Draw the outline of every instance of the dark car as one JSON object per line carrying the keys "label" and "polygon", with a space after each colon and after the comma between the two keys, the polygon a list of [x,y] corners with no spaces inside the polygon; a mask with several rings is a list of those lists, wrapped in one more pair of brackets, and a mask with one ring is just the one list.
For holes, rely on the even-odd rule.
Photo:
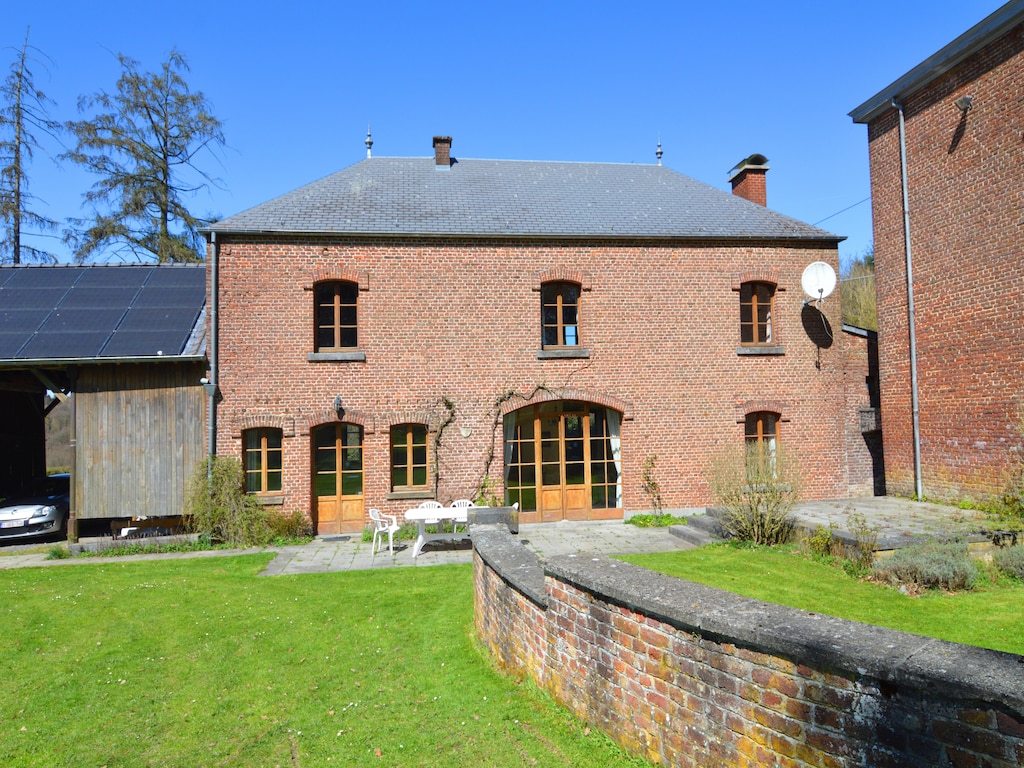
{"label": "dark car", "polygon": [[69,511],[69,500],[70,478],[69,474],[56,474],[37,480],[27,496],[0,500],[0,543],[16,540],[50,537],[61,538],[66,536]]}

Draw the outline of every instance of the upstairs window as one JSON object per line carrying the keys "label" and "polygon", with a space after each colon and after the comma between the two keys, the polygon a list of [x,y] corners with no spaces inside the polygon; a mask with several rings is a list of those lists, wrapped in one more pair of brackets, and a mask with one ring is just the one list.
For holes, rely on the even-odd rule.
{"label": "upstairs window", "polygon": [[741,344],[745,346],[771,346],[775,343],[772,324],[773,306],[775,286],[769,283],[759,282],[746,282],[740,286],[740,318]]}
{"label": "upstairs window", "polygon": [[574,347],[580,345],[579,332],[579,321],[581,288],[579,284],[567,282],[552,282],[543,284],[541,288],[542,314],[542,349]]}
{"label": "upstairs window", "polygon": [[391,469],[392,491],[429,490],[428,442],[428,432],[426,426],[419,424],[404,424],[391,427]]}
{"label": "upstairs window", "polygon": [[282,489],[282,430],[273,428],[248,429],[243,433],[245,480],[246,493],[261,495],[280,493]]}
{"label": "upstairs window", "polygon": [[355,283],[343,281],[331,281],[317,284],[314,289],[316,326],[315,333],[315,352],[324,352],[354,350],[358,345],[357,307],[358,299],[358,287]]}

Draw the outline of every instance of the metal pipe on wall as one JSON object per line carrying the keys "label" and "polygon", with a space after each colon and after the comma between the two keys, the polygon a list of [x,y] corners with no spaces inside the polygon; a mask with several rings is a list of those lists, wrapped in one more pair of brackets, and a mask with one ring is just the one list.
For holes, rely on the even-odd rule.
{"label": "metal pipe on wall", "polygon": [[902,104],[893,99],[892,104],[899,114],[899,134],[905,249],[907,289],[909,347],[911,388],[914,462],[915,468],[915,491],[918,502],[923,500],[923,486],[922,482],[920,424],[916,337],[911,242],[907,155],[905,133],[905,118]]}

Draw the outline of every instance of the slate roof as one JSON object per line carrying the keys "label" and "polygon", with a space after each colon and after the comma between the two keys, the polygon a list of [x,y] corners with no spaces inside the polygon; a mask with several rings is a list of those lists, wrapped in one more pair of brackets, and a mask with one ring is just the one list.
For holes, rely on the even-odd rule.
{"label": "slate roof", "polygon": [[106,361],[156,357],[198,357],[205,353],[205,329],[204,314],[206,287],[205,264],[189,265],[110,265],[0,266],[0,361]]}
{"label": "slate roof", "polygon": [[700,182],[662,166],[651,165],[463,159],[453,159],[450,168],[436,168],[434,158],[381,158],[370,158],[279,197],[211,225],[206,231],[230,233],[330,233],[358,235],[499,237],[748,239],[823,240],[837,242],[842,238]]}

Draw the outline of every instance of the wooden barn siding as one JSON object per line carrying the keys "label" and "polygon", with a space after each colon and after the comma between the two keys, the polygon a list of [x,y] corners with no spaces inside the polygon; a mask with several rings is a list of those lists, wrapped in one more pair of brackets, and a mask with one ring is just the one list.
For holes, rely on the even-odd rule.
{"label": "wooden barn siding", "polygon": [[199,381],[205,373],[205,366],[198,363],[99,366],[81,370],[77,395],[77,466],[78,516],[82,519],[180,515],[186,486],[196,464],[207,458],[205,425],[206,399]]}

